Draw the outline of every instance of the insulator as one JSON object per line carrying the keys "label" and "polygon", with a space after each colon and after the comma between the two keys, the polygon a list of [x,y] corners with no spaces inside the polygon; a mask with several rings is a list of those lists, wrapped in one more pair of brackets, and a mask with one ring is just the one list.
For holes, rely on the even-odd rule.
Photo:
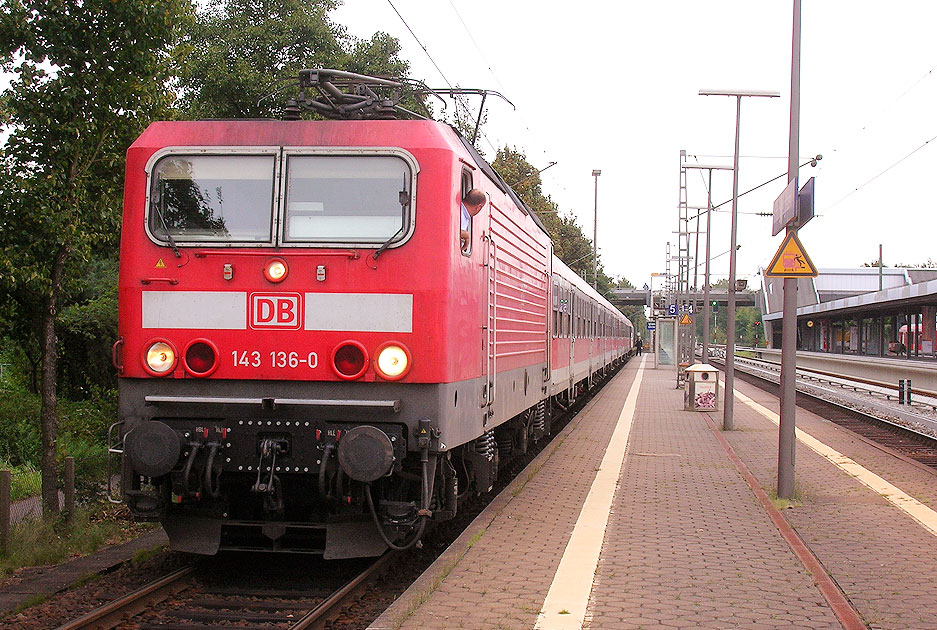
{"label": "insulator", "polygon": [[300,120],[301,116],[301,111],[296,100],[291,99],[287,103],[283,116],[283,120],[291,121]]}

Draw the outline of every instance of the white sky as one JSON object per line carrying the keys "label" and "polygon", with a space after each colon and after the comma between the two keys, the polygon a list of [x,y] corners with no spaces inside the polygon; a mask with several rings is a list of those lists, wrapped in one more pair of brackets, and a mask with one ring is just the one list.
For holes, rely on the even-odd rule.
{"label": "white sky", "polygon": [[[739,192],[786,172],[789,123],[792,2],[740,0],[636,0],[560,2],[552,0],[391,0],[452,84],[500,90],[518,110],[491,98],[482,149],[490,160],[504,144],[523,150],[536,167],[559,163],[543,173],[544,189],[565,210],[573,210],[587,236],[593,234],[593,168],[601,169],[598,204],[599,246],[607,274],[624,276],[639,287],[665,268],[665,243],[676,243],[680,149],[686,149],[691,162],[732,165],[735,122],[735,98],[698,96],[700,88],[778,90],[782,97],[742,99]],[[800,161],[822,153],[819,168],[801,168],[801,182],[816,175],[817,217],[799,233],[805,248],[818,268],[853,267],[877,259],[879,242],[884,245],[884,264],[920,263],[937,256],[937,224],[933,184],[937,147],[937,50],[933,37],[937,6],[933,0],[803,0]],[[386,0],[348,0],[332,17],[359,38],[382,30],[399,38],[413,77],[439,87],[447,85]],[[771,219],[744,213],[770,211],[787,178],[739,199],[738,274],[754,283],[756,270],[770,261],[782,238],[771,236]],[[714,213],[712,256],[729,249],[729,213]],[[731,198],[731,171],[713,173],[713,202],[720,203]],[[706,191],[699,171],[688,172],[689,205],[706,205]],[[713,259],[713,275],[728,274],[728,255]],[[881,175],[928,140],[932,142]]]}

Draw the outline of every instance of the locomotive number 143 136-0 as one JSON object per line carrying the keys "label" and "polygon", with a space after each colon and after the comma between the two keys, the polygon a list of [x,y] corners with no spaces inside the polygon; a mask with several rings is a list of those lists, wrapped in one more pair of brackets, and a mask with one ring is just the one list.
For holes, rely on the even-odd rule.
{"label": "locomotive number 143 136-0", "polygon": [[318,356],[316,352],[310,352],[304,356],[294,351],[275,351],[263,352],[256,350],[249,350],[239,351],[235,350],[231,352],[234,367],[247,367],[258,368],[264,366],[278,368],[297,368],[301,366],[315,369],[318,365]]}

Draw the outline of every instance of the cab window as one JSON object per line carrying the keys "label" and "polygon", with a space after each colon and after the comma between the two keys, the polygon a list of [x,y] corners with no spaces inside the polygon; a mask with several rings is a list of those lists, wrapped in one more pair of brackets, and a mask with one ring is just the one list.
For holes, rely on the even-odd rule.
{"label": "cab window", "polygon": [[148,208],[148,228],[153,237],[162,241],[175,240],[183,242],[234,242],[263,243],[272,241],[275,155],[183,155],[175,154],[161,159],[154,165]]}
{"label": "cab window", "polygon": [[411,193],[411,175],[409,167],[402,159],[391,156],[294,156],[287,159],[285,223],[283,230],[283,240],[288,243],[299,242],[379,243],[402,238],[406,230]]}

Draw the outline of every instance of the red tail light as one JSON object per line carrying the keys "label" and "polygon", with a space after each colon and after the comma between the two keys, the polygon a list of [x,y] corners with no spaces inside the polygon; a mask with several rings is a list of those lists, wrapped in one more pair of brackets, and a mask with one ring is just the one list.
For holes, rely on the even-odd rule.
{"label": "red tail light", "polygon": [[368,358],[367,353],[363,345],[355,341],[347,341],[337,346],[332,356],[332,361],[333,369],[339,377],[348,380],[353,380],[362,376],[366,370],[368,363]]}
{"label": "red tail light", "polygon": [[184,366],[187,372],[198,377],[204,377],[209,375],[217,369],[218,363],[218,354],[216,349],[212,343],[203,339],[199,339],[190,343],[186,349],[184,355]]}

